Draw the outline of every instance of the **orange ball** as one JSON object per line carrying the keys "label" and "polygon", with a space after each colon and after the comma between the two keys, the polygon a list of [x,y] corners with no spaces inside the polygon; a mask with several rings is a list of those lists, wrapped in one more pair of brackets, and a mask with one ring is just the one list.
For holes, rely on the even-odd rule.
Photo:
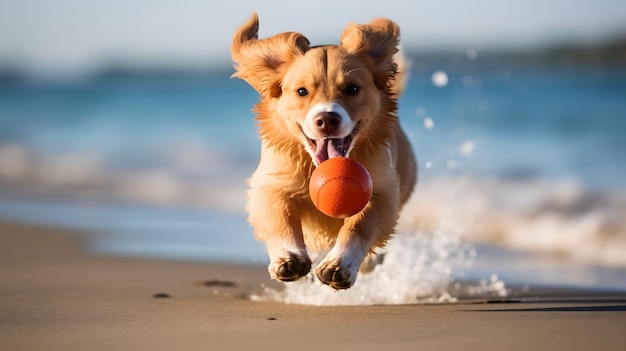
{"label": "orange ball", "polygon": [[319,165],[311,175],[309,183],[309,190],[310,196],[315,206],[323,213],[331,217],[340,218],[344,218],[352,216],[358,213],[366,206],[370,199],[372,194],[373,188],[372,180],[366,168],[358,162],[352,159],[344,157],[337,157],[326,160]]}

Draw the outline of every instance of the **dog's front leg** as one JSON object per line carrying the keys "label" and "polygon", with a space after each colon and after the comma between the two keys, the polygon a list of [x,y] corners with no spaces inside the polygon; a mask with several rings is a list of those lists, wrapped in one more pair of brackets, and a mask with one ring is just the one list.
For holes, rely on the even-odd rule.
{"label": "dog's front leg", "polygon": [[371,251],[373,246],[383,245],[393,232],[397,221],[398,204],[397,197],[392,194],[379,194],[375,192],[370,202],[362,212],[346,219],[339,233],[335,244],[331,250],[318,266],[316,273],[321,282],[337,289],[348,289],[354,284],[360,267],[367,254]]}
{"label": "dog's front leg", "polygon": [[267,240],[266,243],[270,260],[270,264],[268,270],[272,279],[288,282],[296,280],[308,274],[311,268],[311,260],[308,255],[304,242],[303,235],[299,219],[288,217],[283,219],[288,226],[288,230],[276,231],[280,235],[275,235]]}
{"label": "dog's front leg", "polygon": [[247,207],[249,215],[248,219],[254,228],[257,239],[266,243],[270,260],[268,270],[272,279],[283,281],[294,281],[307,274],[311,268],[311,260],[307,253],[304,241],[300,219],[294,213],[292,209],[293,205],[287,196],[276,196],[282,192],[277,189],[263,189],[253,188],[249,193],[249,199]]}

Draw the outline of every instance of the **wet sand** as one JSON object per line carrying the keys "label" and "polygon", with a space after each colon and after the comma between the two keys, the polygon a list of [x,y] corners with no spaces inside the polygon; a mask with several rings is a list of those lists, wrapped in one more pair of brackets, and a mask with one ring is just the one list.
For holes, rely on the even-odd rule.
{"label": "wet sand", "polygon": [[465,298],[454,304],[382,306],[322,307],[250,301],[247,296],[261,290],[261,285],[280,286],[269,281],[265,267],[212,263],[181,262],[95,255],[84,250],[83,243],[86,235],[54,229],[2,223],[0,227],[0,350],[281,350],[285,349],[314,350],[330,349],[375,350],[623,350],[626,344],[626,293],[540,288],[514,289],[507,298]]}

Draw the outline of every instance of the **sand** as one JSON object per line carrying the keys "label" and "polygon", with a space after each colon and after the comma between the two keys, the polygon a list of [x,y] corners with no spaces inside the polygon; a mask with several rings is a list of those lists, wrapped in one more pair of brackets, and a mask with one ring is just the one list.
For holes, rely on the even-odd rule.
{"label": "sand", "polygon": [[325,349],[374,350],[622,350],[626,347],[626,293],[536,288],[513,291],[507,299],[472,298],[453,304],[384,306],[322,307],[251,301],[246,297],[261,290],[261,284],[278,285],[269,281],[265,267],[212,263],[179,262],[95,255],[84,250],[83,241],[86,235],[53,229],[0,223],[0,350],[321,350]]}

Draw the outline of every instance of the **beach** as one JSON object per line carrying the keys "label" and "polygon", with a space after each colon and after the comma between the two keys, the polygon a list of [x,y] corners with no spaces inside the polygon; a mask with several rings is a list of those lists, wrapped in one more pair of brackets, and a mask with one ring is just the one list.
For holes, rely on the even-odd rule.
{"label": "beach", "polygon": [[457,303],[359,306],[314,306],[254,301],[249,298],[267,286],[279,289],[281,284],[271,282],[264,266],[133,258],[92,253],[84,249],[83,242],[89,234],[49,228],[3,223],[0,227],[0,350],[170,350],[176,348],[182,350],[265,350],[295,348],[300,350],[339,349],[346,348],[364,350],[466,349],[553,350],[622,350],[626,340],[623,328],[626,323],[626,296],[623,292],[565,289],[527,286],[523,289],[510,288],[509,296],[460,298]]}
{"label": "beach", "polygon": [[[246,211],[250,178],[259,163],[263,140],[257,116],[259,93],[244,80],[232,79],[231,35],[253,9],[237,2],[229,12],[220,6],[175,3],[150,6],[103,2],[102,6],[70,4],[37,5],[13,1],[0,8],[0,84],[0,351],[27,350],[335,350],[626,350],[626,164],[623,154],[626,149],[626,28],[615,7],[599,2],[548,5],[537,15],[533,4],[467,4],[449,12],[450,5],[368,3],[332,12],[321,27],[312,14],[326,5],[317,2],[303,12],[300,4],[258,6],[263,38],[286,30],[304,34],[314,44],[339,44],[346,23],[365,23],[375,17],[389,17],[401,26],[407,80],[396,113],[417,158],[419,172],[416,190],[401,210],[392,240],[375,252],[385,259],[368,274],[361,274],[350,290],[338,292],[319,282],[314,272],[288,285],[270,280],[266,267],[270,263],[265,244],[257,241]],[[353,144],[366,150],[372,136],[359,115],[353,121],[363,124]],[[314,268],[328,253],[310,251]]]}

